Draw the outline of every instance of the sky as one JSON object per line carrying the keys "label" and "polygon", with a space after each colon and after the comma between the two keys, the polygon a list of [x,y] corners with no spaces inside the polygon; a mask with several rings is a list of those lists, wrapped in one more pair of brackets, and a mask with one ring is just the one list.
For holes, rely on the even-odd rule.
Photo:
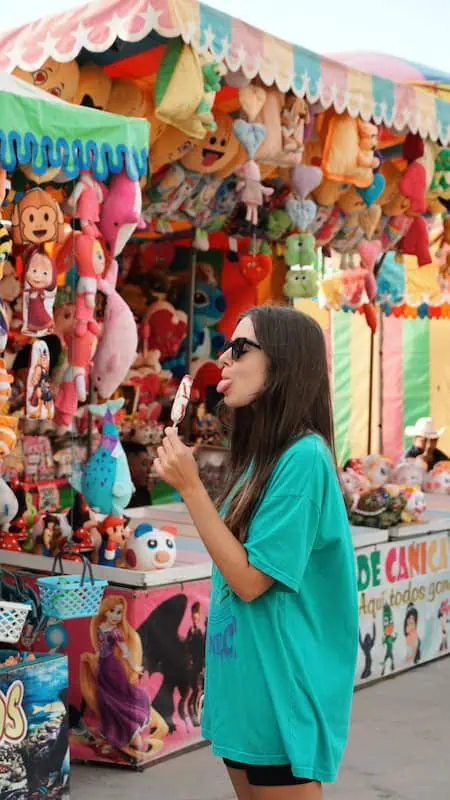
{"label": "sky", "polygon": [[[448,33],[450,29],[450,0],[379,0],[372,5],[365,6],[360,0],[275,0],[209,0],[209,4],[259,27],[275,35],[319,53],[333,53],[356,50],[388,53],[450,72],[450,49],[448,45]],[[16,4],[3,0],[0,29],[6,30],[23,24],[44,15],[62,12],[84,4],[78,0],[40,0],[38,13],[35,0],[17,0]]]}

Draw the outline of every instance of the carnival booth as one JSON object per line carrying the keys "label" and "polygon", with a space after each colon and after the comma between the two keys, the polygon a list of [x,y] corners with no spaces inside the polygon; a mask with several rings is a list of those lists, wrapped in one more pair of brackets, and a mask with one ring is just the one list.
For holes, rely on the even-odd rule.
{"label": "carnival booth", "polygon": [[[243,310],[270,300],[301,305],[325,321],[330,309],[347,308],[365,320],[375,363],[381,277],[391,256],[427,267],[433,260],[433,236],[439,230],[439,260],[448,264],[447,189],[441,181],[450,139],[450,104],[419,88],[368,74],[281,41],[193,0],[103,0],[0,36],[0,65],[20,90],[35,126],[14,128],[0,140],[0,158],[12,184],[5,194],[4,220],[11,220],[15,262],[5,232],[5,275],[0,287],[12,332],[5,339],[4,401],[21,424],[18,449],[11,434],[3,462],[4,490],[18,495],[21,506],[5,512],[0,560],[8,570],[6,585],[35,601],[21,641],[24,650],[67,652],[69,663],[69,716],[72,758],[141,768],[164,756],[199,743],[211,565],[182,503],[163,485],[149,487],[148,470],[165,426],[181,403],[187,413],[181,431],[187,441],[198,443],[200,474],[214,497],[226,468],[226,439],[216,415],[217,356]],[[449,611],[448,522],[445,511],[425,511],[420,486],[429,480],[420,462],[398,466],[374,457],[347,465],[341,476],[354,538],[361,601],[360,683],[444,654]],[[40,234],[50,220],[34,216],[53,213],[52,238]],[[72,607],[85,589],[83,615]],[[48,274],[34,287],[34,270]],[[435,475],[428,488],[447,485]],[[40,129],[41,109],[51,117]]]}

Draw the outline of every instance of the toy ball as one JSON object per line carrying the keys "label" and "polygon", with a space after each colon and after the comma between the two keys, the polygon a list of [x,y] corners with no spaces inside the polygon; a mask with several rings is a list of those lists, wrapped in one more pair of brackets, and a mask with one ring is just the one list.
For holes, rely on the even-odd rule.
{"label": "toy ball", "polygon": [[127,563],[129,567],[144,571],[159,569],[167,569],[173,567],[176,559],[176,546],[175,537],[177,532],[175,527],[165,525],[162,529],[154,528],[151,524],[145,523],[138,526],[129,540],[127,551]]}

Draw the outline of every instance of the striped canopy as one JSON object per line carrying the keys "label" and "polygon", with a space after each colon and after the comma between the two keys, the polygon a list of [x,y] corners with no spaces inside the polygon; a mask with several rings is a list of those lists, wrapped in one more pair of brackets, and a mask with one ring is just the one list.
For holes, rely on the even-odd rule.
{"label": "striped canopy", "polygon": [[11,71],[17,66],[30,71],[39,68],[49,56],[63,63],[84,53],[113,54],[113,59],[119,62],[126,57],[128,63],[123,77],[131,77],[127,73],[133,53],[146,52],[161,45],[161,38],[180,36],[199,52],[210,51],[233,71],[241,69],[249,79],[259,75],[266,84],[276,83],[282,91],[290,90],[299,95],[306,95],[311,103],[319,102],[326,108],[333,105],[339,114],[347,109],[350,113],[400,131],[406,129],[446,144],[450,142],[450,105],[439,97],[408,84],[358,70],[326,57],[321,57],[295,44],[285,42],[195,0],[97,0],[71,12],[48,18],[0,35],[0,69]]}

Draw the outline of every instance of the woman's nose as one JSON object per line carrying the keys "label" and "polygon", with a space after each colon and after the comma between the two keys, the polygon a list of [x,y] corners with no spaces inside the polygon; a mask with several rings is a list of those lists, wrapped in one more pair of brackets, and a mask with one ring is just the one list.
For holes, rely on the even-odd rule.
{"label": "woman's nose", "polygon": [[218,360],[218,363],[221,369],[228,365],[231,365],[232,361],[231,352],[231,348],[229,348],[221,354]]}

